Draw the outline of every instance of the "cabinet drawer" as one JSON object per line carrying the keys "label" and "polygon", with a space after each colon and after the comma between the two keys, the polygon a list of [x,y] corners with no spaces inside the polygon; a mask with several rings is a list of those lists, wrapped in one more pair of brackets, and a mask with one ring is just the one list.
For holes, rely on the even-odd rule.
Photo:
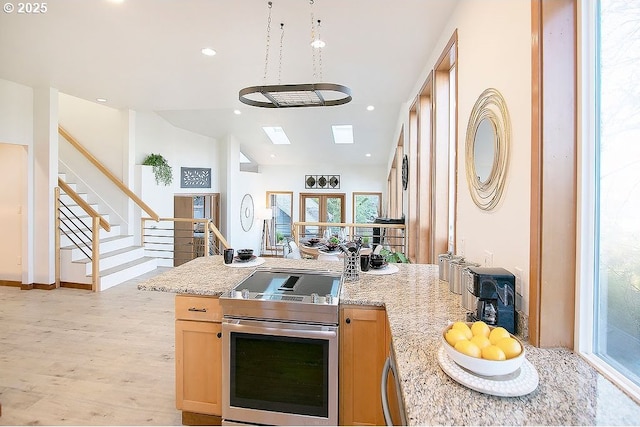
{"label": "cabinet drawer", "polygon": [[176,319],[215,322],[222,322],[222,311],[220,306],[218,297],[195,296],[185,295],[177,295],[175,301],[175,313]]}

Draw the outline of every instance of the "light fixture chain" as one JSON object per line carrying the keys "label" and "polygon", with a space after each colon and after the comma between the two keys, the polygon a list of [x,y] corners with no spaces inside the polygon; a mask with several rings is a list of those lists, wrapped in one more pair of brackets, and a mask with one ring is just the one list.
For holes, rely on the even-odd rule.
{"label": "light fixture chain", "polygon": [[314,7],[314,0],[310,0],[311,28],[311,40],[312,60],[313,74],[314,80],[317,80],[316,59],[316,50],[313,46],[313,42],[315,41],[315,30]]}
{"label": "light fixture chain", "polygon": [[268,7],[269,11],[267,23],[266,49],[265,58],[264,74],[263,79],[264,85],[266,85],[267,78],[268,64],[269,57],[270,41],[271,20],[272,2],[268,1]]}
{"label": "light fixture chain", "polygon": [[[322,52],[316,53],[315,48],[322,48],[323,42],[319,39],[321,20],[317,21],[317,29],[314,14],[314,0],[310,0],[311,34],[311,44],[313,60],[313,71],[314,83],[306,84],[296,84],[282,85],[281,80],[283,57],[284,35],[284,23],[281,23],[281,29],[278,76],[278,83],[270,86],[266,84],[268,68],[272,14],[272,1],[268,2],[269,11],[268,16],[264,75],[264,82],[262,86],[250,86],[239,90],[239,101],[247,105],[264,108],[320,107],[343,105],[352,101],[351,91],[347,86],[318,81],[318,64],[320,69],[320,77],[322,81]],[[316,55],[319,57],[319,65],[317,60]]]}
{"label": "light fixture chain", "polygon": [[279,63],[278,80],[278,84],[281,84],[281,75],[282,67],[283,49],[284,29],[284,23],[281,23],[281,28],[280,49]]}
{"label": "light fixture chain", "polygon": [[[318,46],[319,69],[319,81],[323,81],[323,77],[322,56],[322,46]],[[318,27],[317,32],[319,41],[323,41],[322,40],[320,32],[321,21],[319,18],[317,21]]]}

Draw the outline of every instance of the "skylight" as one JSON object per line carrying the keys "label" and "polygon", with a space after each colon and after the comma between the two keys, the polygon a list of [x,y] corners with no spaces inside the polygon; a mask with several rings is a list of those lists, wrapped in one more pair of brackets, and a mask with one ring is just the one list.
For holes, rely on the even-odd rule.
{"label": "skylight", "polygon": [[240,163],[243,164],[248,164],[252,163],[250,159],[245,155],[244,155],[241,151],[239,155],[240,159]]}
{"label": "skylight", "polygon": [[353,133],[353,125],[332,125],[332,129],[334,141],[335,144],[354,144]]}
{"label": "skylight", "polygon": [[263,129],[273,144],[281,145],[286,144],[291,144],[287,136],[282,127],[276,126],[263,126]]}

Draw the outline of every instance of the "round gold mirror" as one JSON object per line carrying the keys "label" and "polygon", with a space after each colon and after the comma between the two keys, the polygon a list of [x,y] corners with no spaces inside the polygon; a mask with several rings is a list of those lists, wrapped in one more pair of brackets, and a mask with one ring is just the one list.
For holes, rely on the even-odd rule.
{"label": "round gold mirror", "polygon": [[475,204],[483,210],[491,210],[496,206],[502,195],[506,181],[511,133],[510,126],[510,120],[504,99],[498,91],[490,88],[484,91],[476,101],[469,120],[466,136],[466,156],[465,160],[467,181],[471,196]]}

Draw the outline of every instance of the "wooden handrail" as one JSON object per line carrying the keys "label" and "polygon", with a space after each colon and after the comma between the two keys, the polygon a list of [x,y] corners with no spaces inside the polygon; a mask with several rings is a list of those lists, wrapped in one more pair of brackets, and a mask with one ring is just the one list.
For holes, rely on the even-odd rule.
{"label": "wooden handrail", "polygon": [[[202,223],[207,224],[208,222],[209,226],[204,228],[205,256],[209,256],[209,232],[212,232],[225,250],[231,247],[220,231],[210,219],[206,218],[168,218],[164,217],[159,219],[158,222],[164,222],[166,221],[175,222]],[[154,220],[151,218],[141,217],[141,226],[142,230],[141,234],[143,247],[144,245],[145,225],[145,221]]]}
{"label": "wooden handrail", "polygon": [[348,234],[353,238],[353,232],[358,228],[378,228],[392,230],[403,230],[406,228],[405,224],[396,224],[374,223],[347,223],[341,222],[337,223],[329,222],[294,222],[292,225],[292,231],[294,240],[299,246],[300,242],[300,231],[304,229],[304,227],[343,227],[348,228],[352,231]]}
{"label": "wooden handrail", "polygon": [[75,202],[87,212],[87,214],[93,218],[98,218],[100,226],[107,231],[110,231],[111,228],[109,222],[108,222],[84,200],[66,183],[60,178],[58,178],[58,184],[67,195]]}
{"label": "wooden handrail", "polygon": [[[158,221],[188,222],[197,223],[205,223],[209,222],[209,231],[213,232],[216,237],[225,249],[230,248],[230,246],[226,239],[215,225],[209,219],[205,218],[200,219],[190,218],[159,218]],[[140,218],[143,220],[149,220],[154,218]]]}
{"label": "wooden handrail", "polygon": [[400,229],[404,229],[406,224],[396,224],[374,223],[362,223],[326,222],[294,222],[293,227],[302,226],[311,226],[334,227],[341,227],[364,228],[379,228]]}
{"label": "wooden handrail", "polygon": [[212,222],[209,223],[209,228],[214,234],[219,241],[225,249],[229,249],[230,247],[229,243],[226,240],[217,227]]}
{"label": "wooden handrail", "polygon": [[159,216],[133,192],[118,178],[110,171],[95,157],[88,151],[62,127],[58,125],[58,133],[61,135],[98,169],[118,187],[123,192],[154,220],[159,222]]}

